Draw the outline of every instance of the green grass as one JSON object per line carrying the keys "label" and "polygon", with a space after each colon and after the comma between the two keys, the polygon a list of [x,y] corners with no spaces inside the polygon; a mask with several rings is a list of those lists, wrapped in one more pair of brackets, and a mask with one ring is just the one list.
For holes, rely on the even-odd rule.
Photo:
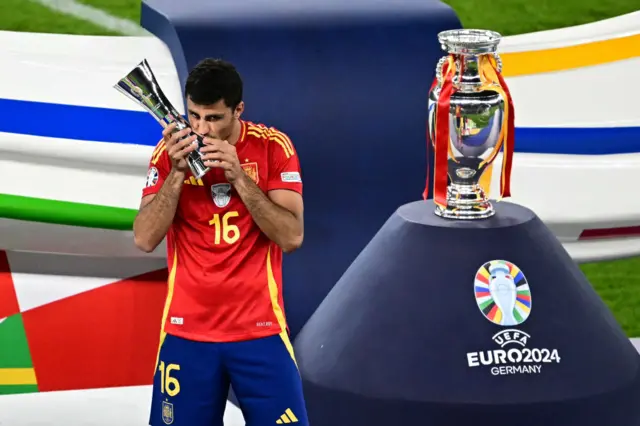
{"label": "green grass", "polygon": [[628,259],[587,264],[582,264],[581,268],[600,296],[609,307],[628,336],[635,337],[640,337],[640,258]]}
{"label": "green grass", "polygon": [[140,0],[77,0],[81,3],[104,10],[114,16],[131,20],[136,23],[140,23]]}
{"label": "green grass", "polygon": [[625,14],[640,10],[640,3],[636,0],[441,0],[455,9],[465,28],[478,28],[491,29],[499,32],[504,35],[512,35],[584,24]]}
{"label": "green grass", "polygon": [[[455,9],[465,27],[486,28],[495,30],[505,35],[510,35],[572,26],[609,18],[639,10],[639,0],[442,0]],[[631,336],[640,336],[640,258],[580,265],[583,271],[596,290],[613,312],[627,334]],[[52,12],[48,9],[29,0],[0,0],[0,30],[97,35],[109,35],[114,34],[89,23]],[[115,16],[139,22],[140,0],[78,0],[88,5],[100,8]]]}
{"label": "green grass", "polygon": [[37,3],[32,2],[28,0],[0,0],[0,30],[12,31],[50,33],[90,35],[117,35],[117,33],[107,30],[88,22],[55,12]]}

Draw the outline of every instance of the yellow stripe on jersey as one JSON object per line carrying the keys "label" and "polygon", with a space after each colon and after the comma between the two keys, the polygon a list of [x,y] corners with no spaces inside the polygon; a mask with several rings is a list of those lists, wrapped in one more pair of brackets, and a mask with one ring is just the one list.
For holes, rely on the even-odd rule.
{"label": "yellow stripe on jersey", "polygon": [[248,135],[250,131],[254,133],[254,135],[260,135],[259,137],[267,136],[268,130],[265,125],[257,125],[253,123],[248,123],[246,131]]}
{"label": "yellow stripe on jersey", "polygon": [[248,127],[245,121],[241,120],[241,133],[239,139],[241,141],[245,139],[246,135],[247,127]]}
{"label": "yellow stripe on jersey", "polygon": [[155,370],[158,366],[159,358],[161,349],[166,337],[166,333],[164,329],[168,314],[171,304],[174,291],[176,273],[177,269],[177,247],[174,246],[174,255],[173,262],[169,276],[168,281],[168,286],[167,295],[164,308],[162,317],[160,338],[156,361],[154,368],[154,376],[155,374]]}
{"label": "yellow stripe on jersey", "polygon": [[275,142],[279,144],[283,149],[287,158],[289,158],[294,154],[292,148],[290,148],[288,144],[289,144],[288,139],[283,133],[279,132],[273,132],[270,137],[270,140]]}
{"label": "yellow stripe on jersey", "polygon": [[290,139],[285,133],[281,132],[279,132],[279,134],[284,140],[292,156],[295,155],[295,151],[294,150],[293,145]]}
{"label": "yellow stripe on jersey", "polygon": [[165,143],[164,139],[161,139],[156,145],[154,148],[154,150],[152,156],[156,156],[155,155],[161,148]]}
{"label": "yellow stripe on jersey", "polygon": [[266,128],[265,126],[259,125],[249,124],[247,134],[253,136],[263,139],[266,139],[271,142],[274,142],[280,145],[285,153],[286,157],[289,158],[295,154],[291,140],[286,134],[274,128]]}
{"label": "yellow stripe on jersey", "polygon": [[163,139],[156,147],[154,151],[153,151],[151,163],[155,165],[164,151],[166,150],[166,145]]}
{"label": "yellow stripe on jersey", "polygon": [[293,348],[286,329],[286,322],[283,311],[280,306],[279,301],[279,295],[278,286],[273,273],[270,254],[271,252],[270,247],[267,256],[267,276],[269,292],[273,310],[281,330],[280,336],[295,364],[297,365]]}

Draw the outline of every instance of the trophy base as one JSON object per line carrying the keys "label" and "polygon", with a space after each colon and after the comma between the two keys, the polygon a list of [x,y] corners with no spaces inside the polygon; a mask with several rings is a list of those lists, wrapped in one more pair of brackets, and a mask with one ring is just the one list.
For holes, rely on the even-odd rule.
{"label": "trophy base", "polygon": [[495,215],[495,210],[492,204],[487,198],[483,189],[478,184],[470,185],[463,185],[453,184],[448,186],[447,191],[447,204],[444,208],[436,205],[435,214],[438,216],[446,219],[463,220],[477,220],[490,218]]}

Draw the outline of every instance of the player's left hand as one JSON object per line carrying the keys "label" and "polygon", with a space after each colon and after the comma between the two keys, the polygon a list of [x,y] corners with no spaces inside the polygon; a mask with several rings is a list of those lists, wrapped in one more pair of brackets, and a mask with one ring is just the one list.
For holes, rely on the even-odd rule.
{"label": "player's left hand", "polygon": [[244,174],[237,155],[235,146],[228,143],[227,141],[208,137],[203,138],[204,145],[199,151],[203,154],[203,158],[205,166],[213,168],[220,168],[224,170],[226,179],[232,184]]}

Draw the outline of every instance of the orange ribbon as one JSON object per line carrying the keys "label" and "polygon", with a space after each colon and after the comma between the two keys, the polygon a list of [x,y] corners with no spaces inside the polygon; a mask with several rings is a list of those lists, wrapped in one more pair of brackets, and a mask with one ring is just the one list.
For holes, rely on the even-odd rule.
{"label": "orange ribbon", "polygon": [[[449,55],[442,68],[442,86],[438,97],[435,117],[434,136],[434,203],[445,209],[448,180],[448,153],[450,149],[450,131],[449,127],[450,97],[457,90],[453,85],[453,77],[456,73],[456,69],[453,55]],[[496,59],[491,55],[482,55],[479,60],[479,66],[480,76],[483,82],[482,89],[495,91],[499,93],[505,101],[504,118],[506,125],[502,125],[498,142],[493,152],[483,163],[491,163],[504,145],[500,192],[500,199],[511,196],[510,191],[511,174],[514,146],[515,117],[512,98],[504,79],[497,69]],[[427,168],[427,177],[423,198],[427,199],[429,187],[429,172]],[[429,136],[427,133],[427,155],[430,149]],[[433,82],[431,91],[438,85],[437,78]]]}

